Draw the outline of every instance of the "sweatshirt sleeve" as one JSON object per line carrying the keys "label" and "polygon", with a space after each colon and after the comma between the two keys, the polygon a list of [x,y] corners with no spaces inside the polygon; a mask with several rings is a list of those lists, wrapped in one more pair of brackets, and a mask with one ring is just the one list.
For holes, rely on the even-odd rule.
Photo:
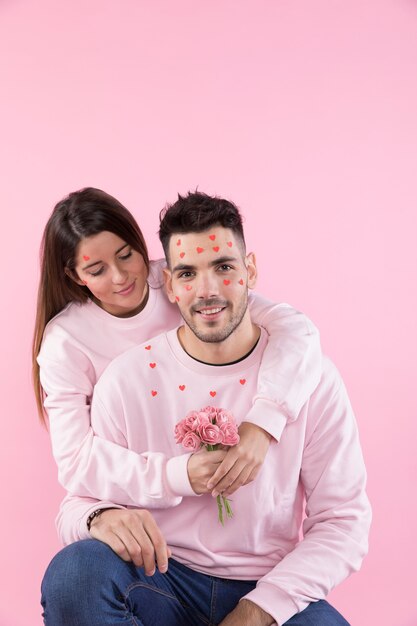
{"label": "sweatshirt sleeve", "polygon": [[319,334],[318,330],[308,318],[287,304],[275,304],[257,294],[250,294],[249,303],[252,320],[267,331],[269,337],[259,370],[257,391],[251,408],[244,421],[250,422],[261,427],[279,441],[286,424],[296,419],[302,407],[316,388],[320,380],[322,372],[322,358]]}
{"label": "sweatshirt sleeve", "polygon": [[301,470],[301,482],[306,496],[306,518],[303,524],[303,539],[266,575],[259,580],[255,589],[244,597],[259,606],[273,617],[279,626],[306,607],[309,603],[325,598],[331,590],[353,572],[359,569],[368,547],[367,541],[371,517],[371,509],[365,492],[366,474],[355,421],[345,389],[342,383],[328,402],[320,392],[313,395],[308,410],[311,415],[320,414],[312,429],[307,434]]}
{"label": "sweatshirt sleeve", "polygon": [[[91,425],[90,404],[95,376],[90,362],[86,355],[73,344],[62,341],[58,353],[59,359],[52,360],[46,357],[47,350],[42,350],[39,359],[42,385],[46,394],[45,405],[48,415],[53,454],[58,466],[58,477],[60,482],[69,493],[132,506],[159,507],[168,507],[177,505],[185,495],[195,495],[189,483],[186,468],[189,454],[169,461],[162,455],[150,454],[148,458],[126,448],[126,443],[115,428],[107,433],[107,440],[93,432]],[[168,466],[172,473],[172,479],[162,481]],[[149,492],[142,491],[145,478],[149,487]]]}
{"label": "sweatshirt sleeve", "polygon": [[125,508],[118,504],[108,501],[100,501],[96,499],[85,497],[75,496],[67,494],[61,504],[57,517],[55,521],[58,535],[63,544],[67,545],[76,541],[86,539],[91,537],[87,527],[87,520],[91,513],[98,509],[115,508]]}

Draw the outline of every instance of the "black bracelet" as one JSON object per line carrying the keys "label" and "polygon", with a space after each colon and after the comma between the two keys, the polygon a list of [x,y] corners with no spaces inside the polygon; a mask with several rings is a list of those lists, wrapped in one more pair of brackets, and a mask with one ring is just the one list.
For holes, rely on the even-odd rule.
{"label": "black bracelet", "polygon": [[88,531],[90,531],[91,524],[93,520],[97,517],[98,517],[106,510],[108,510],[105,508],[103,509],[98,509],[92,512],[87,519],[87,521],[86,523]]}

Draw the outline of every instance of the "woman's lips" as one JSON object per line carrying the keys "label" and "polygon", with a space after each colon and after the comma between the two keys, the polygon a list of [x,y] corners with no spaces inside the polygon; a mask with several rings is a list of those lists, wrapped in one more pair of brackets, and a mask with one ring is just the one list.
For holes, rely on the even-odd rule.
{"label": "woman's lips", "polygon": [[130,286],[123,290],[116,292],[117,296],[118,295],[126,296],[131,294],[132,293],[135,286],[135,281],[133,281],[133,282]]}

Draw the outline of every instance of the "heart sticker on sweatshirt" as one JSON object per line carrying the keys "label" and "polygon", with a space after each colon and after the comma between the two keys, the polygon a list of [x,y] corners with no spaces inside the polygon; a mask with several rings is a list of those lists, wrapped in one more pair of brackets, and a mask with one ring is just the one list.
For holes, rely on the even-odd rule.
{"label": "heart sticker on sweatshirt", "polygon": [[240,379],[239,381],[241,385],[244,385],[246,383],[246,379]]}
{"label": "heart sticker on sweatshirt", "polygon": [[179,389],[182,391],[186,390],[185,389],[185,385],[179,385]]}
{"label": "heart sticker on sweatshirt", "polygon": [[154,398],[156,396],[158,392],[156,390],[152,390],[151,393]]}
{"label": "heart sticker on sweatshirt", "polygon": [[216,391],[210,391],[210,395],[211,397],[215,397],[216,395]]}
{"label": "heart sticker on sweatshirt", "polygon": [[151,349],[151,345],[149,345],[145,346],[146,351],[147,350],[150,350]]}
{"label": "heart sticker on sweatshirt", "polygon": [[153,370],[156,366],[156,363],[149,363],[149,365]]}

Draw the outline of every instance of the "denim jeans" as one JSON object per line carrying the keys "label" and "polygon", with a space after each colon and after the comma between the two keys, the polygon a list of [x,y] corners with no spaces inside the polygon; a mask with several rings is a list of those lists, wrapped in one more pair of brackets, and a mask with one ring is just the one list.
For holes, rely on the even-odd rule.
{"label": "denim jeans", "polygon": [[[196,572],[171,558],[167,574],[161,574],[157,571],[153,577],[145,576],[143,569],[121,560],[105,543],[92,539],[71,544],[59,552],[50,563],[42,584],[42,603],[44,610],[44,623],[48,626],[121,626],[129,625],[142,626],[216,626],[236,606],[240,598],[256,587],[256,581],[228,580]],[[303,611],[286,622],[286,626],[349,626],[345,619],[324,600],[311,604]]]}

